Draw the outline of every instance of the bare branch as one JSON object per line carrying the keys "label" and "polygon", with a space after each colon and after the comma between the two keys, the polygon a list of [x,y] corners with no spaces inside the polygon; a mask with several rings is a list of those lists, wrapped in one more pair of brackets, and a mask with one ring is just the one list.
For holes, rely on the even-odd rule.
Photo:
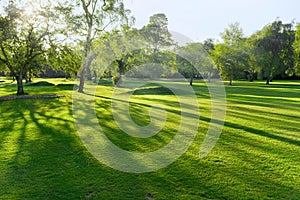
{"label": "bare branch", "polygon": [[93,0],[90,0],[86,3],[86,7],[89,7],[92,1]]}
{"label": "bare branch", "polygon": [[91,40],[94,40],[97,34],[97,33],[102,32],[104,32],[110,25],[116,21],[115,19],[111,19],[102,29],[95,28],[95,31]]}
{"label": "bare branch", "polygon": [[91,15],[93,16],[95,12],[97,5],[96,7],[98,0],[94,0],[93,3],[92,7],[92,11]]}

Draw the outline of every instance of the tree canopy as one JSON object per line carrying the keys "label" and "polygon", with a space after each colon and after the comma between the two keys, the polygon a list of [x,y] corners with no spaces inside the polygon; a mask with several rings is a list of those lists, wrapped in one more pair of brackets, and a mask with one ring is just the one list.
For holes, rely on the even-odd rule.
{"label": "tree canopy", "polygon": [[[293,22],[285,23],[278,19],[264,27],[249,37],[245,37],[239,23],[231,23],[221,34],[222,42],[209,38],[201,42],[192,42],[180,47],[173,39],[172,35],[168,28],[168,17],[163,13],[158,13],[150,16],[149,23],[139,29],[132,27],[134,19],[131,15],[130,10],[126,9],[122,0],[79,0],[73,1],[69,0],[38,3],[38,2],[16,3],[10,0],[0,16],[0,69],[8,71],[17,81],[17,94],[24,94],[22,79],[30,79],[48,67],[62,72],[67,75],[80,78],[78,91],[83,93],[85,80],[92,80],[96,83],[98,78],[103,76],[112,77],[115,83],[121,82],[123,76],[130,71],[129,75],[149,78],[160,77],[174,77],[180,73],[190,80],[191,86],[195,76],[209,79],[218,76],[218,70],[224,80],[228,80],[231,86],[234,79],[248,79],[252,81],[256,79],[264,79],[268,85],[275,78],[296,78],[300,76],[300,27]],[[192,57],[187,61],[185,57]],[[25,10],[30,6],[31,10]]]}
{"label": "tree canopy", "polygon": [[0,60],[9,70],[16,79],[18,84],[17,94],[24,94],[22,79],[29,76],[44,65],[46,64],[48,58],[46,54],[49,48],[54,45],[54,41],[52,29],[53,22],[51,20],[54,15],[51,11],[48,6],[40,6],[30,13],[25,12],[24,8],[20,8],[11,0],[5,9],[5,15],[0,16]]}

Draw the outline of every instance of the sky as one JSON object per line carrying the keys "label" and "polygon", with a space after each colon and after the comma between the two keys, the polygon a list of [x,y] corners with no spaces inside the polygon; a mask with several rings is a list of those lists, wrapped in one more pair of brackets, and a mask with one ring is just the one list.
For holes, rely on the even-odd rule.
{"label": "sky", "polygon": [[165,13],[169,22],[169,30],[177,32],[189,38],[194,41],[202,41],[208,38],[220,40],[220,33],[224,31],[231,23],[239,22],[245,36],[249,36],[274,21],[278,18],[286,23],[295,20],[295,22],[300,22],[300,0],[124,0],[125,6],[131,10],[133,15],[136,19],[135,27],[140,28],[148,23],[150,16],[157,13]]}

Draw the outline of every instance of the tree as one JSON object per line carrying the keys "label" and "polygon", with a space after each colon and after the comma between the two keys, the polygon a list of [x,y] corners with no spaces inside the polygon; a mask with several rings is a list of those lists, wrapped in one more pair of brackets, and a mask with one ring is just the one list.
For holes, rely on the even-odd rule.
{"label": "tree", "polygon": [[68,28],[67,34],[75,34],[74,37],[78,38],[84,37],[84,63],[79,73],[80,77],[80,82],[78,92],[83,93],[85,76],[90,80],[92,79],[92,75],[90,70],[90,66],[94,58],[96,58],[94,54],[91,54],[92,43],[95,38],[99,37],[101,33],[105,33],[108,28],[113,29],[117,27],[121,24],[126,24],[134,19],[129,19],[128,15],[131,14],[129,10],[125,9],[123,2],[120,0],[79,0],[73,1],[64,1],[63,4],[59,3],[57,10],[64,15],[64,20]]}
{"label": "tree", "polygon": [[246,74],[249,81],[252,82],[259,77],[257,76],[260,70],[260,68],[257,62],[256,63],[257,59],[256,48],[255,44],[256,45],[254,41],[256,40],[255,37],[255,33],[245,40],[245,43],[244,48],[248,55],[249,55],[249,59],[248,62],[249,64],[247,68],[246,69]]}
{"label": "tree", "polygon": [[214,67],[213,62],[210,57],[207,51],[201,43],[190,43],[185,46],[180,48],[179,53],[180,56],[177,56],[177,63],[180,74],[181,73],[186,77],[190,78],[190,85],[193,85],[193,80],[195,75],[199,75],[200,72],[202,76],[207,73],[209,81],[214,69]]}
{"label": "tree", "polygon": [[209,53],[214,50],[215,50],[214,44],[214,40],[210,38],[209,38],[205,40],[204,40],[203,44],[203,48]]}
{"label": "tree", "polygon": [[[196,68],[194,67],[192,63],[191,63],[185,58],[181,56],[177,55],[176,57],[176,61],[178,68],[178,72],[184,76],[186,78],[190,78],[189,83],[192,87],[193,83],[193,80],[195,75],[198,73]],[[182,49],[181,52],[181,54],[185,54],[184,49]]]}
{"label": "tree", "polygon": [[147,72],[150,76],[152,78],[151,76],[160,76],[163,74],[164,70],[161,64],[163,64],[166,54],[162,53],[163,51],[167,50],[175,45],[171,37],[171,35],[168,29],[168,20],[165,14],[161,13],[152,15],[149,19],[149,23],[140,30],[140,33],[146,45],[145,51],[140,51],[140,53],[144,53],[143,57],[147,59],[147,65],[144,65],[142,71]]}
{"label": "tree", "polygon": [[141,33],[144,37],[144,41],[146,42],[148,47],[153,50],[153,58],[154,62],[158,61],[157,58],[157,54],[160,50],[165,49],[169,47],[174,44],[173,39],[172,41],[171,35],[168,29],[168,20],[165,14],[161,13],[157,14],[154,14],[154,15],[150,17],[148,25],[144,26],[141,30]]}
{"label": "tree", "polygon": [[66,45],[59,45],[53,46],[48,50],[47,55],[49,59],[49,65],[54,69],[63,72],[66,76],[70,76],[75,78],[83,60],[82,55],[78,49],[78,47],[68,45],[64,44]]}
{"label": "tree", "polygon": [[114,83],[118,86],[122,83],[122,76],[130,70],[134,65],[134,64],[138,64],[136,59],[138,52],[142,49],[141,45],[143,44],[142,38],[139,36],[139,32],[137,29],[133,29],[127,26],[122,26],[122,30],[115,30],[108,32],[99,39],[95,40],[93,50],[93,54],[96,54],[97,56],[91,64],[91,68],[94,73],[95,77],[101,76],[104,74],[109,74],[112,78]]}
{"label": "tree", "polygon": [[244,45],[245,45],[243,37],[243,32],[238,23],[229,24],[229,28],[225,29],[225,30],[221,35],[224,43],[215,45],[215,49],[212,56],[224,79],[229,79],[229,84],[232,85],[233,80],[241,77],[244,73],[245,68],[248,66],[248,60],[249,56],[244,49]]}
{"label": "tree", "polygon": [[218,74],[217,70],[215,66],[212,62],[214,62],[210,59],[212,59],[213,52],[215,49],[215,47],[214,40],[210,38],[207,39],[202,43],[203,47],[206,51],[207,52],[209,57],[206,58],[207,62],[205,69],[207,69],[203,72],[205,76],[206,78],[207,76],[208,82],[210,82],[212,77],[217,74]]}
{"label": "tree", "polygon": [[262,75],[266,78],[266,84],[269,85],[272,78],[279,74],[284,75],[289,69],[293,68],[294,63],[293,56],[293,50],[292,46],[294,41],[294,33],[292,29],[293,25],[290,23],[284,24],[279,20],[275,20],[272,24],[265,27],[260,31],[255,34],[255,41],[254,39],[255,44],[256,62],[260,66]]}
{"label": "tree", "polygon": [[8,5],[5,9],[5,16],[0,16],[0,61],[6,65],[6,66],[17,81],[17,94],[20,95],[25,93],[23,87],[23,78],[27,76],[31,77],[31,73],[46,63],[46,58],[47,46],[50,46],[51,44],[49,39],[53,36],[51,32],[51,20],[53,15],[48,6],[40,6],[35,8],[31,13],[27,13],[22,9],[18,8],[16,4],[10,0]]}
{"label": "tree", "polygon": [[294,53],[295,64],[294,71],[296,75],[300,76],[300,25],[299,23],[296,27],[295,36],[295,40],[293,46],[294,51],[295,55]]}

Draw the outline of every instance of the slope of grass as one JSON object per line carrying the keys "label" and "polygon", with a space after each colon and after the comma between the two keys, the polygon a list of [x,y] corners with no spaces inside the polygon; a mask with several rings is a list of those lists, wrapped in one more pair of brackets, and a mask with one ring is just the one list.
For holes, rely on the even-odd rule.
{"label": "slope of grass", "polygon": [[[153,195],[155,199],[300,199],[300,82],[275,82],[268,86],[261,82],[250,83],[246,82],[235,82],[233,87],[226,86],[227,98],[227,114],[223,132],[217,144],[211,153],[203,159],[199,159],[199,150],[205,136],[210,120],[210,97],[204,83],[198,82],[193,86],[198,98],[200,109],[200,121],[197,136],[187,152],[172,164],[167,167],[154,172],[142,174],[133,174],[121,172],[110,168],[99,162],[88,152],[80,140],[75,129],[72,113],[72,82],[61,79],[46,79],[40,80],[52,83],[36,87],[32,86],[25,86],[25,90],[31,94],[42,94],[57,93],[65,96],[54,99],[20,99],[0,102],[0,199],[146,199]],[[131,137],[123,133],[113,120],[111,108],[111,95],[114,89],[109,83],[104,84],[100,83],[95,100],[96,104],[96,111],[99,121],[105,133],[115,144],[124,149],[132,151],[145,152],[161,148],[169,142],[175,134],[180,118],[180,110],[177,98],[168,90],[152,85],[145,88],[141,88],[132,95],[129,108],[133,119],[137,124],[144,125],[151,122],[148,113],[151,105],[159,103],[164,106],[167,112],[167,122],[161,132],[156,136],[145,139]],[[13,95],[16,86],[7,81],[0,84],[0,96]]]}

